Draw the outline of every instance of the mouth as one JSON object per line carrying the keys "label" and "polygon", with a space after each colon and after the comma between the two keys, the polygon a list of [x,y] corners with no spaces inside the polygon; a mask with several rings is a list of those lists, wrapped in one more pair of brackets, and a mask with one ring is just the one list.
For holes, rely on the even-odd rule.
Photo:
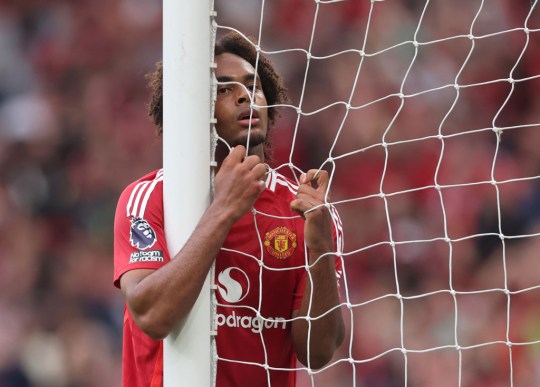
{"label": "mouth", "polygon": [[252,127],[258,125],[260,120],[258,112],[256,110],[248,109],[244,109],[238,114],[237,119],[239,124],[244,127],[248,127],[250,126]]}

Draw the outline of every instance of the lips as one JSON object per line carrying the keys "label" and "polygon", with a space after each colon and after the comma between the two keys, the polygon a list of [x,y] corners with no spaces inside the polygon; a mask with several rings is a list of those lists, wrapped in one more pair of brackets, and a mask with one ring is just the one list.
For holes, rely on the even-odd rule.
{"label": "lips", "polygon": [[256,110],[248,109],[244,109],[238,114],[237,119],[240,125],[245,127],[254,126],[258,125],[259,121],[259,115],[257,111]]}

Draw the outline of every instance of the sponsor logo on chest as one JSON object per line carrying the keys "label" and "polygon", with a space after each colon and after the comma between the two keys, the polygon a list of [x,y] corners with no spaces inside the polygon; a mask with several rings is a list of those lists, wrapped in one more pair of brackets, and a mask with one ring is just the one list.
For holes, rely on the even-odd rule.
{"label": "sponsor logo on chest", "polygon": [[[287,322],[285,318],[281,317],[265,317],[258,315],[251,315],[252,312],[245,309],[236,309],[225,308],[220,313],[219,309],[215,316],[215,323],[218,328],[224,326],[231,328],[239,328],[248,329],[255,333],[260,333],[264,329],[287,329]],[[216,287],[220,298],[227,304],[234,305],[247,306],[240,303],[248,296],[251,287],[249,277],[244,270],[237,267],[229,267],[222,271],[217,276]]]}
{"label": "sponsor logo on chest", "polygon": [[291,256],[294,252],[297,246],[297,237],[295,233],[294,233],[286,227],[277,227],[270,231],[265,234],[265,239],[264,244],[266,248],[267,252],[276,258],[281,259],[285,259]]}

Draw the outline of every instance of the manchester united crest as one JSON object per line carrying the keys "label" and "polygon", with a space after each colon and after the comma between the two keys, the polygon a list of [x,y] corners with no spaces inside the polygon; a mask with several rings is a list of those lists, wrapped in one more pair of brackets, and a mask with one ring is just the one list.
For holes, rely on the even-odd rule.
{"label": "manchester united crest", "polygon": [[278,227],[270,231],[265,234],[265,240],[264,244],[268,252],[273,256],[279,259],[285,259],[291,256],[297,246],[297,237],[295,233],[294,233],[286,227]]}

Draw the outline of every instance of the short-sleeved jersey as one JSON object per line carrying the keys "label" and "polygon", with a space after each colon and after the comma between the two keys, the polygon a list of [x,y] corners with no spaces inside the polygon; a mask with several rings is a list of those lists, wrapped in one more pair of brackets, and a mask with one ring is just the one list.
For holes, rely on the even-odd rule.
{"label": "short-sleeved jersey", "polygon": [[[265,385],[268,379],[272,385],[294,386],[296,358],[291,338],[291,324],[292,312],[300,307],[305,286],[307,257],[304,244],[304,220],[290,209],[290,202],[295,199],[297,186],[275,171],[270,171],[266,183],[266,188],[256,201],[253,213],[249,212],[232,227],[215,261],[216,298],[218,303],[215,319],[217,326],[216,344],[218,357],[217,372],[217,387],[253,386],[256,381],[262,381],[257,385]],[[166,245],[163,220],[163,171],[159,170],[144,177],[128,186],[119,199],[115,220],[114,283],[118,288],[121,275],[132,269],[158,269],[170,260]],[[127,308],[124,308],[123,385],[127,387],[162,387],[162,342],[151,339],[136,326]],[[341,227],[337,213],[333,211],[335,244],[340,251],[342,246]],[[339,277],[341,270],[340,260],[336,258],[336,273]]]}

